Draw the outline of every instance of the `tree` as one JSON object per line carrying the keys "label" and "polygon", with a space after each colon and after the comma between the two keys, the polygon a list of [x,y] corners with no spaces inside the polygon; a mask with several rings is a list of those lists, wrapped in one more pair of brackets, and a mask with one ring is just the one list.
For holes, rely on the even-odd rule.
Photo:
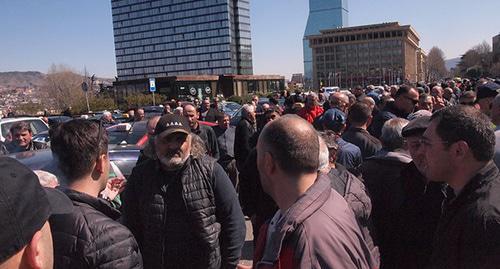
{"label": "tree", "polygon": [[494,71],[493,58],[492,50],[490,45],[485,41],[481,42],[483,43],[477,45],[470,49],[462,56],[458,66],[459,71],[460,75],[469,77],[473,78],[477,78],[481,77],[488,76]]}
{"label": "tree", "polygon": [[448,72],[445,65],[445,61],[444,52],[440,48],[436,47],[432,47],[428,54],[426,62],[427,67],[426,70],[427,75],[426,76],[426,80],[430,82],[434,82],[439,80],[447,76]]}
{"label": "tree", "polygon": [[63,65],[58,65],[52,64],[48,71],[46,78],[46,82],[43,88],[43,92],[45,93],[45,97],[52,100],[56,110],[60,110],[77,105],[80,102],[85,99],[83,91],[81,89],[81,85],[84,79],[84,78],[67,66]]}

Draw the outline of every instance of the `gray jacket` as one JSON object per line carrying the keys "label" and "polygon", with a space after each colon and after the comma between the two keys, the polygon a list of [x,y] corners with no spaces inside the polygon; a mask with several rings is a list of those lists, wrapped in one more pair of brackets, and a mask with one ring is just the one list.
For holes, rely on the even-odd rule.
{"label": "gray jacket", "polygon": [[284,253],[293,253],[293,268],[373,268],[375,263],[373,258],[356,221],[353,213],[342,196],[333,190],[330,185],[330,179],[324,175],[319,175],[318,180],[285,212],[276,225],[276,229],[270,235],[270,240],[257,264],[257,268],[264,268],[281,263]]}

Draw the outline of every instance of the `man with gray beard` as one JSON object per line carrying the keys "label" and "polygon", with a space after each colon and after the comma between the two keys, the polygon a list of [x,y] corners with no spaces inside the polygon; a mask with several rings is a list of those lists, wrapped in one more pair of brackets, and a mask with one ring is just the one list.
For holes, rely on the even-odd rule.
{"label": "man with gray beard", "polygon": [[235,268],[238,262],[245,237],[245,227],[244,218],[233,185],[220,165],[212,158],[206,155],[192,154],[193,136],[188,120],[181,115],[169,114],[161,118],[155,128],[155,151],[157,159],[148,159],[134,168],[128,182],[124,195],[124,216],[125,222],[137,239],[143,254],[144,268]]}

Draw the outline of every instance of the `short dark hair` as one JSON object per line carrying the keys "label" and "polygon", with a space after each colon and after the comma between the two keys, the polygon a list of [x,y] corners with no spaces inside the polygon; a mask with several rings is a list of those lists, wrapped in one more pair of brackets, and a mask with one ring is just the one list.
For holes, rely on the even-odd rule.
{"label": "short dark hair", "polygon": [[29,123],[24,121],[19,121],[21,122],[15,122],[10,128],[10,133],[13,135],[15,132],[20,131],[29,131],[29,133],[32,133],[32,131],[31,127]]}
{"label": "short dark hair", "polygon": [[82,119],[75,119],[59,125],[49,131],[52,152],[58,160],[59,167],[65,175],[69,183],[81,177],[90,172],[92,166],[96,161],[100,155],[107,152],[108,139],[105,128],[98,122]]}
{"label": "short dark hair", "polygon": [[319,166],[319,138],[314,128],[307,122],[296,115],[289,114],[271,122],[265,126],[259,138],[271,154],[273,158],[284,171],[289,175],[295,176],[304,173],[313,173],[317,171]]}
{"label": "short dark hair", "polygon": [[443,141],[446,141],[448,146],[458,141],[465,141],[468,145],[472,152],[474,157],[478,161],[488,161],[492,159],[494,155],[495,139],[495,135],[490,122],[489,118],[480,111],[471,106],[457,105],[443,108],[434,113],[431,118],[431,121],[435,120],[437,121],[436,132]]}
{"label": "short dark hair", "polygon": [[223,121],[225,117],[232,118],[229,115],[223,112],[218,112],[216,115],[217,122],[218,121]]}
{"label": "short dark hair", "polygon": [[401,85],[396,93],[394,97],[396,98],[400,96],[405,94],[405,95],[409,93],[413,88],[414,90],[414,87],[407,85]]}
{"label": "short dark hair", "polygon": [[352,123],[362,124],[366,123],[369,119],[372,113],[372,111],[368,105],[364,103],[360,102],[356,102],[349,110],[348,115],[348,121]]}

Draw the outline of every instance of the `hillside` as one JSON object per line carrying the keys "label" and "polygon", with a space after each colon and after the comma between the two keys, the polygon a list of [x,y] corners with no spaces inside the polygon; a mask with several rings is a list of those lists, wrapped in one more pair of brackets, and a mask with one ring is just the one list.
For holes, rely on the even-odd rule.
{"label": "hillside", "polygon": [[32,71],[22,72],[15,71],[11,72],[0,72],[0,88],[7,88],[26,87],[30,87],[37,88],[42,86],[44,82],[45,78],[45,74],[40,72]]}
{"label": "hillside", "polygon": [[445,60],[445,65],[447,69],[447,70],[451,70],[451,69],[456,67],[460,61],[462,59],[459,57],[455,58],[453,58],[451,59]]}

